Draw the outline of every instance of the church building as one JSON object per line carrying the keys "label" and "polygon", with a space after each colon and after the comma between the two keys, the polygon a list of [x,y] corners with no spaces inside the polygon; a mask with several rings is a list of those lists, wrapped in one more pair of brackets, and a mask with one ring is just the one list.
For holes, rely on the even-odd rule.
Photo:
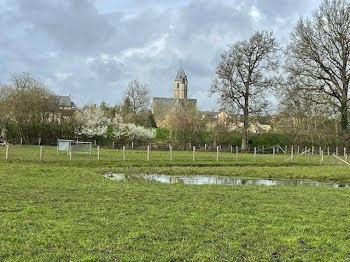
{"label": "church building", "polygon": [[152,112],[154,116],[157,126],[160,127],[168,115],[173,113],[177,110],[185,110],[190,107],[193,109],[197,110],[197,99],[188,99],[188,81],[186,73],[181,65],[177,73],[173,83],[173,87],[174,91],[173,90],[174,98],[169,98],[153,97],[152,102]]}

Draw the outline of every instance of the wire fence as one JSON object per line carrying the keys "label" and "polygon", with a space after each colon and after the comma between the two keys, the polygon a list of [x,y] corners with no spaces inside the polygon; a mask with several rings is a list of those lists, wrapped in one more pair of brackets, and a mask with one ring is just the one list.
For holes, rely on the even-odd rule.
{"label": "wire fence", "polygon": [[282,147],[278,145],[271,147],[254,148],[246,152],[242,152],[238,146],[222,147],[216,145],[216,148],[205,145],[200,147],[194,146],[190,149],[186,148],[181,149],[175,148],[171,145],[166,148],[160,148],[153,145],[128,145],[114,144],[114,147],[106,147],[93,145],[91,151],[58,150],[58,146],[20,145],[15,145],[12,144],[0,147],[0,162],[7,161],[51,162],[52,163],[73,162],[97,164],[97,162],[116,163],[127,163],[135,165],[146,162],[158,164],[171,163],[179,165],[188,164],[204,163],[220,165],[281,165],[349,165],[347,151],[345,147],[343,150],[326,148],[314,148]]}
{"label": "wire fence", "polygon": [[[184,144],[164,143],[154,142],[156,143],[148,143],[136,141],[126,142],[114,141],[110,141],[102,139],[98,140],[92,139],[83,140],[75,139],[70,139],[72,140],[82,142],[91,142],[94,147],[99,146],[105,148],[116,149],[125,147],[126,149],[145,150],[149,145],[152,150],[168,150],[170,146],[175,150],[180,151],[192,151],[194,145],[197,151],[217,151],[218,146],[221,152],[229,152],[233,153],[237,150],[241,151],[241,145],[236,144],[228,145],[224,145],[213,143],[204,144],[188,143]],[[254,146],[249,144],[247,150],[244,152],[253,153],[255,150],[257,154],[272,154],[274,149],[276,153],[284,153],[286,154],[291,153],[292,147],[295,154],[298,154],[309,149],[311,154],[321,154],[322,150],[325,154],[330,155],[335,154],[336,156],[343,155],[350,151],[350,148],[342,146],[327,145],[323,146],[308,146],[291,144],[287,145],[260,145]],[[31,143],[24,143],[23,139],[14,139],[6,141],[11,145],[33,145],[56,146],[58,141],[57,139],[44,139],[38,138],[37,141],[31,141]]]}

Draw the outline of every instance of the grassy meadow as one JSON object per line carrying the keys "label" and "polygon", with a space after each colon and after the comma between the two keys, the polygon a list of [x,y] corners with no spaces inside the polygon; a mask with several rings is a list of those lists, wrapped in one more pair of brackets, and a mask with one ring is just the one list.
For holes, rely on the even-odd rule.
{"label": "grassy meadow", "polygon": [[290,162],[290,155],[278,154],[274,160],[271,154],[258,154],[255,160],[253,154],[239,154],[236,161],[235,154],[220,152],[218,162],[215,152],[197,152],[195,162],[191,151],[173,152],[173,160],[169,161],[169,152],[152,151],[148,162],[146,150],[128,150],[124,162],[121,150],[101,149],[98,161],[95,147],[92,155],[73,155],[71,161],[63,151],[57,156],[55,147],[44,147],[44,163],[39,163],[39,146],[10,146],[9,161],[5,163],[5,148],[0,146],[0,261],[295,261],[350,261],[350,189],[306,186],[237,186],[165,184],[134,179],[126,181],[112,181],[100,175],[105,171],[136,173],[199,174],[260,178],[281,178],[350,181],[350,167],[332,157],[325,156],[322,166],[320,156],[316,155],[309,157],[301,156]]}

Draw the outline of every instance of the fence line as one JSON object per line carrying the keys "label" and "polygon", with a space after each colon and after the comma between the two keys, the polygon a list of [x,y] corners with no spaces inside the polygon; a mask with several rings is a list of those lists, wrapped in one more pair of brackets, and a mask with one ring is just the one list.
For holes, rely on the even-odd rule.
{"label": "fence line", "polygon": [[[39,161],[40,163],[54,161],[58,151],[56,151],[57,147],[53,147],[49,150],[46,150],[44,145],[33,147],[34,151],[34,156],[21,153],[22,148],[25,152],[26,146],[20,146],[6,145],[5,150],[5,161],[14,160],[21,160]],[[235,148],[235,153],[233,146],[231,155],[231,145],[229,148],[229,152],[226,151],[222,156],[219,144],[216,148],[216,160],[213,152],[205,152],[207,153],[197,151],[197,146],[192,146],[192,152],[186,150],[188,154],[183,154],[177,158],[178,162],[182,160],[191,161],[191,152],[192,154],[192,161],[220,161],[226,163],[230,161],[238,161],[238,157],[242,156],[242,161],[250,161],[253,159],[245,157],[244,154],[239,156],[239,149],[237,145]],[[276,158],[276,148],[281,146],[272,147],[272,159],[277,162],[294,161],[299,157],[306,154],[307,161],[310,162],[310,156],[312,156],[312,147],[299,154],[296,154],[295,146],[290,146],[290,157],[284,160],[280,158]],[[101,151],[102,146],[97,146],[94,150],[94,158],[98,160],[111,161],[115,160],[116,158],[113,153],[114,149],[107,149],[111,151]],[[134,150],[133,154],[130,150],[130,155],[126,151],[132,148],[127,149],[126,144],[122,148],[118,148],[120,153],[116,153],[117,161],[121,160],[120,154],[122,152],[122,160],[126,161],[128,156],[128,161],[134,161],[141,158],[139,153]],[[325,162],[325,156],[326,152],[321,149],[323,148],[315,148],[322,151],[313,157],[313,163],[317,162],[322,166]],[[247,152],[249,155],[253,156],[255,161],[269,161],[267,157],[259,157],[258,152],[261,148],[254,147],[253,151]],[[67,152],[67,158],[72,162],[73,155],[77,154],[78,155],[83,154],[88,152],[76,152],[69,148]],[[154,156],[152,153],[152,160],[156,161],[160,160],[164,161],[164,157],[155,150]],[[169,154],[166,160],[173,161],[173,145],[168,145]],[[347,151],[344,149],[344,157],[337,156],[337,159],[342,159],[341,162],[348,163],[348,158]],[[147,161],[151,161],[151,152],[152,148],[149,144],[147,147]],[[271,155],[269,148],[264,148],[266,156]],[[74,157],[74,159],[82,160],[84,158],[78,157]],[[163,152],[163,150],[158,150],[158,152]],[[281,149],[280,154],[281,155],[283,151]],[[335,152],[332,156],[336,156]],[[327,164],[331,162],[326,161]],[[315,157],[315,156],[317,156],[317,161]],[[38,152],[39,154],[39,160],[38,157]]]}
{"label": "fence line", "polygon": [[[124,144],[126,148],[139,149],[147,147],[147,143],[136,141],[131,141],[123,142],[115,140],[107,140],[85,139],[86,142],[92,142],[94,146],[101,146],[111,148],[119,148]],[[56,145],[57,139],[37,137],[37,138],[28,139],[28,137],[17,137],[8,140],[9,144],[24,145]],[[192,146],[196,146],[196,151],[207,150],[211,151],[215,151],[217,145],[214,143],[205,143],[201,144],[195,143],[188,143],[186,144],[173,144],[173,149],[180,150],[182,147],[182,150],[192,150]],[[318,144],[307,143],[310,148],[317,146],[318,150],[318,153],[320,153],[319,147],[327,148],[327,155],[330,155],[335,151],[337,156],[339,155],[339,149],[345,146],[343,143],[336,144],[334,143],[322,143],[322,145]],[[272,149],[273,146],[253,143],[248,145],[251,151],[254,147],[254,146],[258,148],[256,153],[265,153],[266,150]],[[155,142],[157,143],[151,143],[151,149],[166,149],[168,142],[164,143],[160,142],[161,143]],[[230,151],[231,146],[235,146],[238,145],[234,143],[232,144],[220,144],[220,151]],[[294,143],[291,143],[284,146],[284,148],[279,146],[277,151],[282,149],[282,152],[287,153],[288,148]],[[66,137],[65,139],[77,140],[79,138],[70,138]],[[298,152],[296,145],[294,144],[294,152]],[[331,152],[328,153],[328,147]],[[349,151],[350,147],[346,149]],[[301,144],[305,146],[305,143]],[[316,151],[314,148],[314,153]]]}
{"label": "fence line", "polygon": [[350,163],[340,158],[334,154],[332,154],[335,158],[341,161],[350,166]]}

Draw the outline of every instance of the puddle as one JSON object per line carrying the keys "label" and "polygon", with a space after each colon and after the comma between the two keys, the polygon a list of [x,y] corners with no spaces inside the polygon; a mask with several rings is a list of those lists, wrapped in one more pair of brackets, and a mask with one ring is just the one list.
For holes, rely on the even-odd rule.
{"label": "puddle", "polygon": [[111,180],[122,181],[122,180],[126,180],[126,176],[124,174],[110,173],[103,173],[102,175],[107,178]]}
{"label": "puddle", "polygon": [[152,174],[144,174],[132,175],[128,176],[124,174],[110,173],[104,173],[103,176],[112,180],[122,181],[127,179],[128,177],[133,178],[144,179],[149,181],[153,181],[165,183],[179,183],[197,185],[209,185],[213,184],[218,185],[248,185],[281,186],[299,186],[303,185],[314,186],[325,186],[329,187],[338,188],[349,187],[349,184],[345,183],[323,182],[319,181],[307,180],[287,180],[265,179],[249,179],[230,177],[211,176],[195,175],[190,176],[178,175]]}

